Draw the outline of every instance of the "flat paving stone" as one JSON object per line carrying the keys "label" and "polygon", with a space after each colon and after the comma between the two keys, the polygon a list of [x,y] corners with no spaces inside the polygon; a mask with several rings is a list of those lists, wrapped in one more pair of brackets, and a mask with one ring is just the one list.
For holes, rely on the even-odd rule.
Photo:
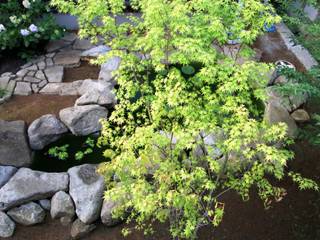
{"label": "flat paving stone", "polygon": [[48,82],[54,83],[58,83],[62,82],[64,73],[64,67],[62,66],[52,66],[54,67],[50,67],[44,70],[44,72],[47,78]]}
{"label": "flat paving stone", "polygon": [[75,67],[80,66],[80,57],[81,53],[80,51],[71,50],[67,51],[59,52],[54,58],[54,63],[57,65],[62,65],[66,67]]}
{"label": "flat paving stone", "polygon": [[14,92],[14,95],[18,95],[27,96],[32,94],[31,84],[27,82],[17,82]]}

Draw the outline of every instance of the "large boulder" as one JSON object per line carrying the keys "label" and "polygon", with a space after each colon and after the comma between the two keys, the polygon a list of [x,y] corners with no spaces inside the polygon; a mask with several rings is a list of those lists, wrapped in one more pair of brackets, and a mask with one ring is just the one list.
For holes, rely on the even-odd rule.
{"label": "large boulder", "polygon": [[0,188],[6,184],[12,176],[16,173],[17,169],[17,168],[10,166],[0,166]]}
{"label": "large boulder", "polygon": [[12,236],[14,232],[15,228],[15,224],[4,212],[0,211],[0,237],[3,238],[7,238]]}
{"label": "large boulder", "polygon": [[47,114],[37,119],[33,122],[31,124],[28,129],[29,142],[32,149],[36,150],[40,150],[44,148],[45,146],[59,139],[64,133],[68,132],[68,130],[64,124],[58,119],[53,115],[49,114]]}
{"label": "large boulder", "polygon": [[70,178],[70,183],[69,192],[74,201],[76,208],[76,213],[78,217],[83,223],[88,224],[92,223],[98,219],[100,214],[103,200],[104,185],[104,181],[103,177],[97,174],[95,165],[85,164],[86,165],[77,166],[70,169],[68,171]]}
{"label": "large boulder", "polygon": [[44,210],[37,204],[33,202],[30,202],[30,203],[19,206],[8,211],[7,214],[16,222],[23,225],[28,226],[34,225],[40,223],[44,221],[46,215]]}
{"label": "large boulder", "polygon": [[72,219],[75,214],[75,211],[73,202],[70,196],[71,195],[69,195],[63,191],[59,191],[52,197],[51,202],[51,210],[50,212],[53,219],[65,217]]}
{"label": "large boulder", "polygon": [[48,173],[44,172],[36,171],[26,168],[20,168],[17,172],[0,190],[0,210],[6,210],[13,207],[35,200],[40,200],[45,198],[52,197],[56,192],[61,191],[66,191],[68,188],[69,178],[67,173]]}
{"label": "large boulder", "polygon": [[82,57],[98,57],[99,55],[103,55],[110,51],[112,49],[109,47],[104,45],[101,45],[94,47],[83,52],[81,54]]}
{"label": "large boulder", "polygon": [[19,167],[27,166],[31,165],[32,161],[31,154],[28,144],[26,132],[26,124],[22,121],[14,121],[10,122],[2,120],[0,120],[0,165],[9,165]]}
{"label": "large boulder", "polygon": [[86,105],[84,106],[78,106],[66,108],[60,111],[59,116],[62,121],[70,130],[74,135],[83,136],[100,131],[101,129],[100,119],[107,118],[108,116],[108,112],[105,108],[98,105]]}
{"label": "large boulder", "polygon": [[295,121],[294,120],[290,115],[286,108],[282,106],[279,102],[271,101],[267,104],[265,111],[265,115],[264,117],[266,121],[270,124],[276,124],[281,122],[286,124],[287,126],[287,132],[288,136],[292,137],[296,137],[297,132],[298,128]]}
{"label": "large boulder", "polygon": [[92,224],[86,224],[81,221],[81,220],[78,219],[74,221],[71,228],[71,238],[74,239],[79,239],[85,236],[95,229],[96,227],[96,225]]}

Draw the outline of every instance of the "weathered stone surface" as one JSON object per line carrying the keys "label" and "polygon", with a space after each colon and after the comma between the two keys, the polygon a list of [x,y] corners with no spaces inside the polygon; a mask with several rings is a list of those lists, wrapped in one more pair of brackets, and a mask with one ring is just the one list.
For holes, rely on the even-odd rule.
{"label": "weathered stone surface", "polygon": [[62,48],[64,48],[70,45],[70,43],[62,40],[53,40],[55,41],[51,41],[47,44],[46,49],[47,52],[53,52]]}
{"label": "weathered stone surface", "polygon": [[298,109],[294,111],[291,115],[291,116],[295,121],[300,123],[309,121],[310,120],[310,116],[309,116],[308,112],[307,112],[303,109]]}
{"label": "weathered stone surface", "polygon": [[34,70],[30,71],[27,73],[27,76],[34,77],[34,76],[36,72],[37,71],[32,71]]}
{"label": "weathered stone surface", "polygon": [[1,76],[2,77],[12,77],[15,75],[11,72],[4,72],[6,73],[2,73]]}
{"label": "weathered stone surface", "polygon": [[85,80],[84,80],[80,88],[79,89],[79,93],[80,95],[84,95],[86,92],[91,91],[96,91],[94,90],[101,91],[109,91],[114,88],[112,84],[108,82],[95,80],[87,79]]}
{"label": "weathered stone surface", "polygon": [[117,70],[119,67],[121,62],[121,58],[119,57],[112,57],[105,63],[101,66],[101,69],[99,75],[99,80],[110,81],[112,81],[113,80],[115,76],[114,77],[113,71]]}
{"label": "weathered stone surface", "polygon": [[31,84],[27,82],[17,82],[14,93],[14,95],[18,95],[27,96],[32,94]]}
{"label": "weathered stone surface", "polygon": [[46,62],[46,66],[49,67],[54,65],[54,63],[52,59],[53,58],[48,58],[44,61]]}
{"label": "weathered stone surface", "polygon": [[35,64],[34,64],[24,69],[31,71],[37,71],[38,69],[37,65]]}
{"label": "weathered stone surface", "polygon": [[104,91],[92,90],[87,92],[79,98],[76,100],[75,105],[77,106],[88,105],[97,104],[101,106],[104,106],[108,108],[111,108],[115,106],[116,102],[115,94],[109,89],[108,89]]}
{"label": "weathered stone surface", "polygon": [[30,202],[30,203],[19,206],[8,211],[7,214],[16,222],[23,225],[28,226],[34,225],[40,223],[44,221],[46,215],[44,210],[37,204],[33,202]]}
{"label": "weathered stone surface", "polygon": [[63,40],[68,42],[72,42],[76,40],[77,38],[77,34],[70,32],[71,33],[66,33],[62,39]]}
{"label": "weathered stone surface", "polygon": [[43,88],[44,86],[48,84],[47,80],[42,80],[38,85],[39,89]]}
{"label": "weathered stone surface", "polygon": [[77,219],[77,220],[73,222],[71,229],[71,235],[72,239],[79,239],[85,236],[91,232],[96,228],[96,225],[92,224],[86,225],[88,224],[83,223],[81,220]]}
{"label": "weathered stone surface", "polygon": [[0,89],[6,89],[9,82],[10,81],[10,77],[1,77],[0,80]]}
{"label": "weathered stone surface", "polygon": [[6,210],[13,207],[35,200],[39,200],[53,196],[56,192],[61,191],[66,191],[68,188],[69,178],[67,173],[47,173],[38,171],[34,171],[30,169],[26,168],[20,168],[17,172],[0,190],[0,210]]}
{"label": "weathered stone surface", "polygon": [[59,139],[62,135],[68,131],[68,130],[64,124],[52,114],[46,114],[32,122],[28,129],[29,142],[32,149],[36,150],[40,150],[50,143],[51,143]]}
{"label": "weathered stone surface", "polygon": [[74,201],[76,208],[76,213],[79,219],[84,223],[89,224],[93,222],[99,218],[103,200],[104,184],[104,178],[96,173],[96,166],[88,164],[84,164],[86,165],[77,166],[70,169],[68,171],[70,178],[70,183],[69,192]]}
{"label": "weathered stone surface", "polygon": [[112,214],[115,208],[116,209],[119,205],[120,204],[116,202],[111,200],[104,200],[103,205],[101,212],[101,220],[103,224],[109,227],[114,226],[120,223],[122,220],[121,218],[117,218],[119,219],[113,217]]}
{"label": "weathered stone surface", "polygon": [[6,184],[12,176],[16,173],[17,169],[16,167],[8,166],[0,166],[0,188]]}
{"label": "weathered stone surface", "polygon": [[39,205],[45,210],[50,211],[51,207],[51,201],[47,199],[43,199],[39,200]]}
{"label": "weathered stone surface", "polygon": [[41,79],[38,79],[30,76],[26,76],[26,78],[25,76],[23,80],[26,82],[33,83],[37,83],[41,82]]}
{"label": "weathered stone surface", "polygon": [[38,93],[40,89],[39,90],[38,84],[31,84],[32,91],[35,93]]}
{"label": "weathered stone surface", "polygon": [[0,237],[2,238],[6,238],[11,237],[14,233],[15,228],[15,224],[4,212],[0,211]]}
{"label": "weathered stone surface", "polygon": [[107,46],[103,45],[99,45],[99,46],[94,47],[85,51],[80,55],[83,57],[99,57],[97,56],[101,55],[105,54],[111,50],[111,48]]}
{"label": "weathered stone surface", "polygon": [[82,84],[83,79],[78,81],[76,81],[68,83],[49,83],[44,87],[41,89],[40,93],[43,94],[49,94],[68,95],[79,95],[79,89]]}
{"label": "weathered stone surface", "polygon": [[69,51],[58,52],[54,58],[54,63],[57,65],[62,65],[66,67],[75,67],[80,66],[80,56],[81,52],[73,50],[69,50]]}
{"label": "weathered stone surface", "polygon": [[64,67],[62,66],[53,66],[55,67],[50,67],[45,69],[44,72],[47,78],[48,82],[53,83],[61,83],[63,79],[64,71]]}
{"label": "weathered stone surface", "polygon": [[81,39],[77,38],[73,46],[74,49],[81,50],[86,50],[92,48],[93,46],[90,41],[91,40],[85,39]]}
{"label": "weathered stone surface", "polygon": [[26,76],[29,71],[30,70],[24,69],[22,69],[20,70],[16,73],[17,78],[18,77],[22,77]]}
{"label": "weathered stone surface", "polygon": [[286,109],[278,102],[272,101],[270,101],[267,105],[266,109],[265,110],[265,120],[270,124],[275,124],[281,122],[285,123],[288,127],[287,132],[290,137],[295,137],[297,133],[298,128],[294,120],[290,115]]}
{"label": "weathered stone surface", "polygon": [[1,98],[0,99],[0,104],[6,101],[11,98],[12,94],[13,94],[16,84],[17,83],[13,80],[10,80],[7,86],[6,91],[3,97]]}
{"label": "weathered stone surface", "polygon": [[43,61],[38,62],[37,65],[39,70],[42,70],[46,68],[46,64],[44,59]]}
{"label": "weathered stone surface", "polygon": [[17,166],[15,167],[29,166],[32,162],[30,150],[28,144],[26,132],[26,124],[22,121],[16,121],[8,122],[0,119],[0,164],[4,165]]}
{"label": "weathered stone surface", "polygon": [[46,78],[43,71],[42,70],[38,70],[35,75],[35,77],[41,80],[46,80]]}
{"label": "weathered stone surface", "polygon": [[66,108],[60,111],[59,115],[61,120],[69,129],[74,135],[86,136],[92,133],[98,132],[101,128],[100,119],[108,117],[108,110],[98,105],[86,105],[84,106],[78,106]]}
{"label": "weathered stone surface", "polygon": [[61,217],[60,219],[60,223],[64,226],[69,226],[73,221],[73,216],[72,218],[68,217]]}
{"label": "weathered stone surface", "polygon": [[72,219],[75,214],[75,211],[73,202],[70,196],[71,195],[69,195],[63,191],[59,191],[52,197],[51,202],[51,210],[50,212],[53,219],[64,217],[68,217],[68,218]]}

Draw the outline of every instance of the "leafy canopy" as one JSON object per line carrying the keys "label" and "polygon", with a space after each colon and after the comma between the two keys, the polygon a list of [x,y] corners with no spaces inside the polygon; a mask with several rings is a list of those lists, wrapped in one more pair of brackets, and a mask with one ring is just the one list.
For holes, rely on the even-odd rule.
{"label": "leafy canopy", "polygon": [[[249,190],[255,185],[261,198],[267,207],[273,200],[279,200],[284,194],[284,189],[272,185],[266,177],[272,175],[277,179],[282,179],[286,174],[284,170],[288,160],[293,157],[293,153],[283,148],[289,141],[286,136],[286,126],[282,124],[270,126],[262,120],[263,104],[265,98],[264,89],[268,81],[267,76],[270,69],[269,65],[250,61],[252,52],[249,46],[262,33],[265,24],[271,24],[279,20],[270,5],[254,0],[233,1],[229,0],[131,0],[131,13],[126,14],[130,21],[119,21],[119,17],[124,15],[127,9],[123,0],[80,0],[76,2],[64,0],[55,0],[51,2],[63,12],[68,12],[79,17],[81,37],[90,37],[95,42],[102,40],[113,49],[107,56],[101,56],[97,62],[101,63],[114,55],[122,58],[120,69],[115,73],[118,86],[116,93],[119,102],[108,120],[102,121],[103,128],[99,143],[106,146],[105,156],[112,160],[100,166],[99,172],[105,176],[108,188],[105,197],[121,203],[114,213],[117,217],[130,208],[129,221],[134,220],[138,229],[144,229],[146,233],[150,232],[154,221],[169,221],[172,236],[178,238],[195,238],[199,228],[210,223],[217,227],[223,218],[224,205],[220,197],[229,190],[236,190],[246,201],[249,197]],[[226,49],[225,44],[234,38],[242,42],[235,51]],[[301,176],[292,174],[298,183],[305,183]],[[313,181],[302,188],[317,188]],[[185,71],[187,66],[192,66],[194,71]],[[238,61],[243,58],[249,61]]]}

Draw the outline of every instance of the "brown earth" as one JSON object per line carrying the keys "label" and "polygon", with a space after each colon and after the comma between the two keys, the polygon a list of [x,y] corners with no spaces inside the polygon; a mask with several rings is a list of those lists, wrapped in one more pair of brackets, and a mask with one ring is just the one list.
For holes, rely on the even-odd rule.
{"label": "brown earth", "polygon": [[88,61],[82,61],[80,66],[75,68],[65,68],[63,82],[71,82],[79,80],[92,79],[98,79],[99,74],[100,70],[100,66],[90,64]]}
{"label": "brown earth", "polygon": [[34,120],[46,114],[53,114],[58,115],[59,111],[64,108],[68,107],[73,106],[78,96],[69,96],[47,95],[33,94],[29,96],[14,96],[7,102],[1,105],[0,106],[0,119],[9,121],[18,120],[23,120],[29,124]]}

